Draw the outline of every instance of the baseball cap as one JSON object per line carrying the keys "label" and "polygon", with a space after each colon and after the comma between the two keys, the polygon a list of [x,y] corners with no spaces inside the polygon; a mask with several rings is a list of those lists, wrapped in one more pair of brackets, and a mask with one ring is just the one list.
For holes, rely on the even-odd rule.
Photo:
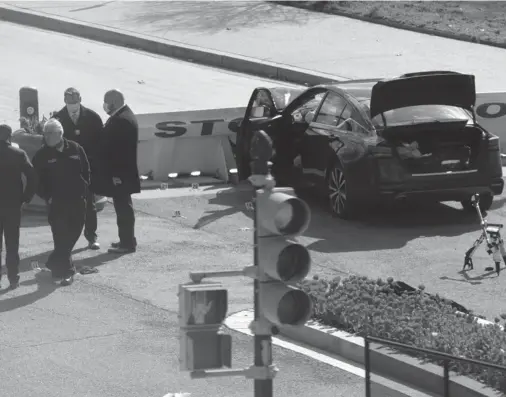
{"label": "baseball cap", "polygon": [[0,141],[4,141],[9,140],[12,134],[12,129],[9,125],[3,124],[1,124],[0,127]]}

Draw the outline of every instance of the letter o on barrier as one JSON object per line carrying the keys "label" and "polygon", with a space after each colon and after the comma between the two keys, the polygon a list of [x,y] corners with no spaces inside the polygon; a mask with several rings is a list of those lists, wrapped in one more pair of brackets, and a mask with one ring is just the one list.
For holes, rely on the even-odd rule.
{"label": "letter o on barrier", "polygon": [[30,119],[35,118],[33,119],[39,120],[39,109],[38,92],[36,88],[30,87],[22,87],[19,91],[19,106],[20,116]]}
{"label": "letter o on barrier", "polygon": [[[490,119],[494,118],[498,118],[506,116],[506,103],[495,102],[493,103],[484,103],[477,107],[476,112],[479,117]],[[499,109],[495,112],[492,111],[497,107]]]}

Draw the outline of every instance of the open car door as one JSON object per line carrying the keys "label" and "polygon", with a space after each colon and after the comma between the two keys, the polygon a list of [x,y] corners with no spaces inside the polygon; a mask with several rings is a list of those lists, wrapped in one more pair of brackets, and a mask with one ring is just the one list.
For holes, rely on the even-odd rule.
{"label": "open car door", "polygon": [[250,161],[251,161],[249,153],[252,138],[255,131],[262,129],[273,138],[275,130],[272,125],[277,116],[278,112],[271,94],[270,90],[266,88],[256,88],[253,92],[248,103],[243,121],[242,122],[237,136],[236,153],[236,161],[238,169],[239,180],[246,180],[251,174]]}

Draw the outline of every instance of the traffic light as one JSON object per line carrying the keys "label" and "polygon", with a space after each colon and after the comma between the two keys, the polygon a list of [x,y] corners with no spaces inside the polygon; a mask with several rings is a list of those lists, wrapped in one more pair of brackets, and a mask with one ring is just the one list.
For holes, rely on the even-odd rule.
{"label": "traffic light", "polygon": [[226,335],[221,332],[221,328],[226,316],[228,308],[228,296],[227,289],[223,287],[221,283],[192,283],[179,285],[179,311],[180,333],[180,370],[185,371],[195,371],[211,369],[220,369],[224,367],[231,368],[231,335]]}
{"label": "traffic light", "polygon": [[308,205],[294,194],[293,189],[287,188],[275,188],[257,191],[256,204],[257,259],[259,268],[259,298],[260,315],[274,325],[303,325],[312,315],[312,302],[308,294],[292,286],[305,278],[309,274],[311,258],[308,249],[290,239],[302,233],[307,229],[310,218],[310,211]]}

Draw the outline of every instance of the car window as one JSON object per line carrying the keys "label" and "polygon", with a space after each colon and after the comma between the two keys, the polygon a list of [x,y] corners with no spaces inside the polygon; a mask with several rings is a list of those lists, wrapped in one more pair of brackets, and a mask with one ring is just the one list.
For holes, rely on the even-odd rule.
{"label": "car window", "polygon": [[[472,120],[472,115],[465,110],[459,107],[443,105],[421,105],[419,106],[415,106],[391,110],[384,113],[384,115],[387,125],[392,125],[420,123],[435,121],[456,120]],[[371,120],[376,127],[383,127],[383,120],[380,114]]]}
{"label": "car window", "polygon": [[[336,126],[346,119],[351,116],[352,109],[344,98],[334,93],[329,93],[325,99],[322,105],[315,121],[317,123],[319,123],[332,126]],[[347,113],[349,115],[343,119],[340,118],[341,114],[343,114],[346,109],[347,108],[351,109]]]}
{"label": "car window", "polygon": [[252,106],[251,118],[268,117],[275,112],[274,105],[266,90],[259,90],[257,93]]}
{"label": "car window", "polygon": [[312,120],[314,115],[324,96],[326,92],[320,92],[310,96],[300,105],[291,113],[292,117],[296,120]]}

